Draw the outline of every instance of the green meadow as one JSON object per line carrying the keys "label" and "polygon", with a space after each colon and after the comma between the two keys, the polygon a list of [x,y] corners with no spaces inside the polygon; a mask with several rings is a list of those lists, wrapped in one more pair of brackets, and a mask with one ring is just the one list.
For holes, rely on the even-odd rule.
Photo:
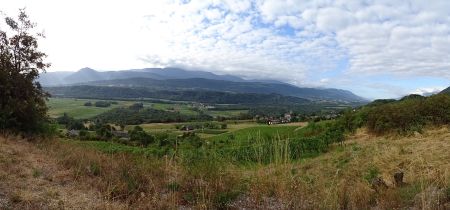
{"label": "green meadow", "polygon": [[77,119],[85,119],[90,118],[110,110],[117,107],[131,105],[133,102],[125,101],[117,101],[118,104],[112,104],[111,106],[107,107],[84,106],[85,102],[90,102],[95,103],[95,101],[101,101],[96,99],[85,99],[63,98],[49,98],[47,104],[49,108],[49,115],[54,118],[62,116],[65,112],[68,115]]}

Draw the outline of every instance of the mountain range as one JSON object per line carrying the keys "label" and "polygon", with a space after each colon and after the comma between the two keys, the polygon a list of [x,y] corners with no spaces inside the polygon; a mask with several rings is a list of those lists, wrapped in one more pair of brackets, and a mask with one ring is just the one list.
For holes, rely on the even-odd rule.
{"label": "mountain range", "polygon": [[[83,68],[76,72],[49,72],[41,75],[39,82],[45,87],[70,86],[100,86],[130,88],[144,88],[148,91],[208,91],[238,93],[275,94],[292,97],[296,97],[316,101],[320,100],[340,102],[366,102],[367,100],[352,93],[346,90],[327,88],[329,89],[300,87],[273,80],[248,80],[232,75],[218,75],[210,72],[202,71],[189,71],[177,68],[157,68],[135,69],[119,71],[97,71],[90,68]],[[52,90],[57,90],[53,87]]]}
{"label": "mountain range", "polygon": [[228,75],[219,75],[203,71],[189,71],[177,68],[155,68],[135,69],[115,71],[97,71],[87,67],[75,72],[48,72],[41,75],[38,81],[44,86],[54,86],[67,85],[95,81],[122,79],[135,78],[148,78],[160,80],[173,79],[180,79],[199,78],[232,81],[247,81],[239,77]]}
{"label": "mountain range", "polygon": [[450,87],[447,88],[441,91],[441,93],[443,93],[450,94]]}

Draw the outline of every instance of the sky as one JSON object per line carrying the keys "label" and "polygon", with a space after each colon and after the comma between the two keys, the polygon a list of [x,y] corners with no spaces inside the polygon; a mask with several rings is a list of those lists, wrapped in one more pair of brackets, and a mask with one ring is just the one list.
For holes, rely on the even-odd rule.
{"label": "sky", "polygon": [[13,16],[24,6],[30,17],[46,35],[46,39],[40,40],[40,48],[49,55],[47,60],[52,63],[51,71],[75,71],[84,67],[100,70],[116,70],[152,67],[179,67],[191,70],[203,70],[221,74],[231,74],[250,79],[274,79],[299,86],[347,89],[367,99],[384,98],[396,98],[410,93],[425,94],[438,91],[450,86],[450,1],[446,0],[238,0],[129,0],[125,1],[109,0],[1,0],[0,9],[4,15]]}

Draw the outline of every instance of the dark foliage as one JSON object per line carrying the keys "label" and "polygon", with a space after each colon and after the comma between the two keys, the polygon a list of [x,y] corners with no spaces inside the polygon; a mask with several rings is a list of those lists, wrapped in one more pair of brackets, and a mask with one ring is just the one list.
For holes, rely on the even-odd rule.
{"label": "dark foliage", "polygon": [[144,107],[143,103],[135,103],[129,107],[130,109],[137,110],[143,109]]}
{"label": "dark foliage", "polygon": [[111,103],[107,101],[98,101],[96,102],[95,103],[95,107],[107,107],[111,106]]}
{"label": "dark foliage", "polygon": [[213,119],[211,116],[203,114],[195,115],[184,115],[177,112],[173,112],[154,109],[148,108],[140,109],[120,108],[116,108],[102,114],[96,117],[97,120],[106,123],[113,123],[120,124],[135,125],[144,123],[175,122],[200,121],[208,121]]}
{"label": "dark foliage", "polygon": [[420,132],[425,125],[441,125],[450,123],[450,95],[439,94],[425,98],[413,98],[402,100],[397,102],[374,107],[367,112],[367,126],[372,133],[380,134],[394,132],[405,134],[416,131]]}
{"label": "dark foliage", "polygon": [[56,122],[61,125],[65,125],[68,130],[83,130],[87,128],[84,125],[83,121],[74,119],[75,118],[68,116],[65,112],[64,115],[60,117],[56,118]]}
{"label": "dark foliage", "polygon": [[9,17],[5,18],[6,24],[10,29],[5,30],[0,28],[0,129],[4,129],[29,132],[37,132],[44,128],[44,124],[47,120],[47,109],[45,101],[48,96],[42,89],[40,84],[34,80],[38,78],[40,71],[44,71],[50,64],[43,62],[46,55],[38,49],[38,38],[43,36],[40,34],[31,34],[36,25],[30,21],[24,10],[21,9],[17,20]]}
{"label": "dark foliage", "polygon": [[346,126],[349,127],[353,127],[353,129],[366,125],[369,131],[376,134],[397,133],[405,135],[414,132],[421,132],[424,126],[430,125],[437,126],[450,123],[450,95],[444,94],[438,94],[432,96],[426,97],[415,95],[410,95],[405,97],[398,101],[394,100],[377,100],[360,109],[353,113],[349,113],[347,117],[351,123]]}
{"label": "dark foliage", "polygon": [[135,141],[139,143],[139,144],[143,146],[147,146],[155,141],[155,137],[154,136],[149,134],[143,130],[140,126],[135,126],[133,130],[129,131],[130,139],[131,141]]}
{"label": "dark foliage", "polygon": [[177,101],[192,101],[210,104],[288,104],[292,105],[307,104],[311,102],[305,99],[289,96],[285,96],[277,94],[247,93],[238,93],[198,90],[182,90],[178,91],[160,90],[156,90],[145,88],[115,87],[93,86],[69,86],[65,87],[48,87],[47,90],[52,94],[66,97],[85,98],[114,99],[114,98],[129,99],[148,99],[161,99]]}

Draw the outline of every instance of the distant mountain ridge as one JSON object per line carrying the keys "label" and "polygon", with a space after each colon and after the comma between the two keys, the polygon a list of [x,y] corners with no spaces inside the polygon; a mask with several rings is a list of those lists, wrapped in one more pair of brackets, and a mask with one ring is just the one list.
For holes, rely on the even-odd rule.
{"label": "distant mountain ridge", "polygon": [[441,91],[441,93],[443,93],[450,94],[450,87],[447,88]]}
{"label": "distant mountain ridge", "polygon": [[331,89],[309,88],[299,87],[278,81],[268,80],[246,80],[236,76],[230,75],[218,75],[210,72],[200,71],[189,71],[177,68],[156,68],[134,69],[119,71],[99,71],[89,68],[83,68],[76,72],[51,72],[41,75],[38,81],[45,87],[76,85],[103,86],[132,87],[144,87],[149,90],[162,91],[184,91],[189,90],[214,91],[236,93],[277,94],[292,97],[296,97],[311,100],[320,100],[340,102],[367,102],[367,100],[354,94],[350,91],[338,89]]}
{"label": "distant mountain ridge", "polygon": [[75,72],[49,72],[42,74],[38,80],[43,86],[52,86],[69,85],[79,83],[95,81],[134,78],[147,78],[163,80],[168,79],[179,79],[200,78],[220,80],[231,81],[247,81],[239,77],[230,75],[219,75],[203,71],[189,71],[177,68],[155,68],[135,69],[115,71],[97,71],[87,67]]}
{"label": "distant mountain ridge", "polygon": [[242,93],[255,93],[264,94],[271,93],[308,99],[313,100],[323,100],[342,101],[340,102],[349,101],[358,102],[366,100],[349,91],[337,89],[302,88],[284,83],[245,82],[236,82],[230,81],[199,78],[185,79],[178,79],[158,80],[146,78],[129,78],[131,79],[110,80],[98,81],[83,83],[83,85],[111,86],[132,87],[144,87],[155,90],[199,90],[216,91]]}

